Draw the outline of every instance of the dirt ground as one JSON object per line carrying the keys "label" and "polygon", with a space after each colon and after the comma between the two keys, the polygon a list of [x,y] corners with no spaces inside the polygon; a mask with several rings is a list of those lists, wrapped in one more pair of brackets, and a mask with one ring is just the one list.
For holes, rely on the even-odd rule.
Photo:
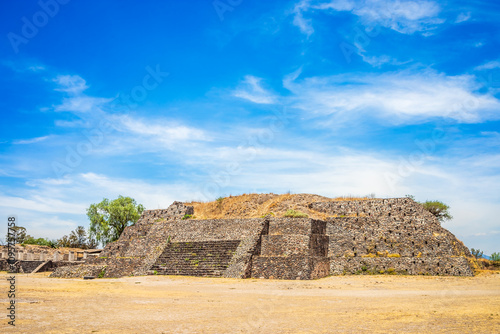
{"label": "dirt ground", "polygon": [[49,273],[16,275],[16,328],[7,324],[7,272],[0,272],[0,302],[4,313],[0,332],[5,333],[243,333],[492,333],[500,333],[500,272],[486,272],[474,277],[380,276],[335,276],[312,281],[295,281],[248,279],[203,278],[172,276],[153,276],[87,280],[47,278]]}

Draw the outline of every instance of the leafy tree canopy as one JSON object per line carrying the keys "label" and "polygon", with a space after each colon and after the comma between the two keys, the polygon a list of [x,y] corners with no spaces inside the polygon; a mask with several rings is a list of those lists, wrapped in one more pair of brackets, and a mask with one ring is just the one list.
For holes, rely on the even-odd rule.
{"label": "leafy tree canopy", "polygon": [[20,244],[24,243],[24,242],[27,237],[29,238],[33,238],[26,234],[26,228],[21,226],[15,226],[9,228],[6,235],[6,242],[14,242]]}
{"label": "leafy tree canopy", "polygon": [[477,259],[481,258],[483,255],[483,251],[482,251],[479,249],[477,249],[471,248],[471,252],[473,256]]}
{"label": "leafy tree canopy", "polygon": [[105,198],[99,204],[91,204],[87,211],[87,215],[90,220],[90,229],[89,227],[90,236],[95,238],[98,241],[105,245],[118,239],[125,228],[126,227],[135,224],[144,210],[143,205],[137,204],[135,200],[129,197],[120,196],[116,199],[111,201]]}
{"label": "leafy tree canopy", "polygon": [[445,221],[450,220],[453,218],[449,212],[449,206],[439,201],[433,200],[435,201],[427,201],[423,203],[422,202],[423,207],[435,216],[441,223]]}
{"label": "leafy tree canopy", "polygon": [[87,234],[83,226],[78,226],[75,230],[71,232],[69,236],[65,235],[57,241],[57,246],[60,247],[78,248],[83,249],[91,249],[96,248],[97,244],[96,240],[91,237],[87,238]]}
{"label": "leafy tree canopy", "polygon": [[22,244],[23,245],[28,245],[26,244],[34,245],[47,246],[52,248],[56,248],[57,246],[57,242],[53,240],[51,240],[47,238],[35,238],[28,235],[24,240]]}

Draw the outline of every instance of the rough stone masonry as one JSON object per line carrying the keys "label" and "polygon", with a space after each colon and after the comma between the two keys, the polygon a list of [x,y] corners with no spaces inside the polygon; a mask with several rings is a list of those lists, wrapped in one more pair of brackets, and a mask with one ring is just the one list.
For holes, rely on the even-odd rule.
{"label": "rough stone masonry", "polygon": [[473,276],[473,272],[469,261],[471,255],[467,247],[451,233],[442,227],[435,217],[414,201],[408,198],[366,200],[310,203],[308,208],[324,214],[327,218],[323,219],[266,217],[262,218],[214,219],[181,219],[186,215],[193,215],[193,207],[175,201],[168,209],[145,211],[137,223],[126,228],[118,240],[106,246],[99,257],[88,259],[83,264],[59,267],[52,273],[51,277],[80,277],[89,275],[99,277],[116,277],[152,274],[245,278],[304,279],[315,279],[330,275],[371,273],[376,274],[445,275]]}

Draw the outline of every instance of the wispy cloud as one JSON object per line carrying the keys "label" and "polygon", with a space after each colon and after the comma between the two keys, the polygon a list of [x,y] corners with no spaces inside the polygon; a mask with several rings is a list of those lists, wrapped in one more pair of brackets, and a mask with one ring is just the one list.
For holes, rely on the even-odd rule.
{"label": "wispy cloud", "polygon": [[468,13],[460,13],[457,17],[455,21],[455,23],[459,23],[467,21],[471,18],[471,12],[466,12]]}
{"label": "wispy cloud", "polygon": [[300,81],[284,81],[285,87],[296,95],[289,99],[290,104],[310,115],[328,115],[348,117],[364,114],[385,119],[391,122],[411,123],[434,117],[441,117],[453,119],[465,123],[473,123],[500,118],[500,100],[489,94],[481,94],[476,91],[480,86],[472,75],[449,76],[430,70],[416,73],[406,71],[380,74],[346,75],[307,78]]}
{"label": "wispy cloud", "polygon": [[41,142],[46,140],[50,138],[52,136],[41,136],[43,137],[38,137],[30,139],[21,140],[17,140],[13,141],[13,144],[31,144]]}
{"label": "wispy cloud", "polygon": [[212,141],[212,138],[204,130],[184,125],[177,121],[170,121],[158,119],[141,119],[126,115],[122,115],[114,118],[116,122],[116,129],[120,132],[131,136],[136,141],[140,138],[139,142],[148,145],[158,145],[162,148],[166,147],[172,149],[176,147],[183,147],[190,142],[204,141],[205,142]]}
{"label": "wispy cloud", "polygon": [[304,18],[304,14],[308,12],[321,11],[329,12],[342,11],[348,11],[359,18],[362,24],[370,26],[379,25],[399,32],[405,34],[412,34],[416,32],[428,32],[446,20],[439,18],[440,8],[436,2],[430,1],[388,0],[390,1],[375,0],[353,1],[346,0],[338,1],[307,1],[303,0],[296,5],[294,9],[294,25],[298,26],[303,33],[310,35],[314,32],[311,20]]}
{"label": "wispy cloud", "polygon": [[81,93],[88,88],[84,79],[77,75],[59,75],[52,80],[57,83],[59,87],[55,90],[62,91],[67,92],[67,93],[76,95]]}
{"label": "wispy cloud", "polygon": [[500,68],[500,61],[494,60],[496,61],[490,61],[482,65],[476,67],[473,69],[480,71],[485,70],[489,70],[497,68]]}
{"label": "wispy cloud", "polygon": [[308,36],[312,35],[314,33],[314,29],[312,26],[311,19],[305,19],[303,15],[304,12],[308,10],[310,1],[304,0],[296,4],[293,10],[294,17],[293,18],[293,24],[299,28],[302,33]]}
{"label": "wispy cloud", "polygon": [[267,90],[263,88],[261,83],[262,79],[251,75],[247,75],[244,79],[239,85],[233,92],[233,96],[251,101],[252,102],[260,104],[271,104],[276,102],[276,98],[274,94]]}
{"label": "wispy cloud", "polygon": [[112,101],[112,98],[104,98],[94,97],[82,95],[77,95],[70,97],[63,99],[61,104],[55,106],[54,109],[55,111],[64,112],[83,113],[96,112],[100,111],[103,105]]}
{"label": "wispy cloud", "polygon": [[391,65],[398,66],[406,64],[412,61],[413,60],[401,61],[397,59],[387,55],[373,56],[368,56],[362,47],[358,47],[358,53],[366,63],[368,63],[374,67],[380,68],[381,66],[386,65]]}

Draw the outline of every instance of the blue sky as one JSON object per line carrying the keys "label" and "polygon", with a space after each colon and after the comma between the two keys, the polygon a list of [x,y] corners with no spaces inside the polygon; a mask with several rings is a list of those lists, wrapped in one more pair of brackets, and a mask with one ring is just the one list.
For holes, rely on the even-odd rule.
{"label": "blue sky", "polygon": [[[4,217],[15,214],[31,236],[58,238],[80,225],[88,226],[85,208],[105,197],[130,196],[150,209],[165,208],[175,200],[212,200],[220,196],[253,192],[315,193],[326,196],[363,195],[375,193],[377,197],[399,197],[411,194],[421,201],[437,199],[450,205],[454,220],[444,224],[468,246],[482,249],[487,254],[500,250],[500,130],[500,3],[485,1],[249,1],[231,0],[209,1],[112,1],[44,0],[1,2],[0,85],[2,89],[0,135],[0,211]],[[0,224],[0,234],[5,236],[6,224]]]}

